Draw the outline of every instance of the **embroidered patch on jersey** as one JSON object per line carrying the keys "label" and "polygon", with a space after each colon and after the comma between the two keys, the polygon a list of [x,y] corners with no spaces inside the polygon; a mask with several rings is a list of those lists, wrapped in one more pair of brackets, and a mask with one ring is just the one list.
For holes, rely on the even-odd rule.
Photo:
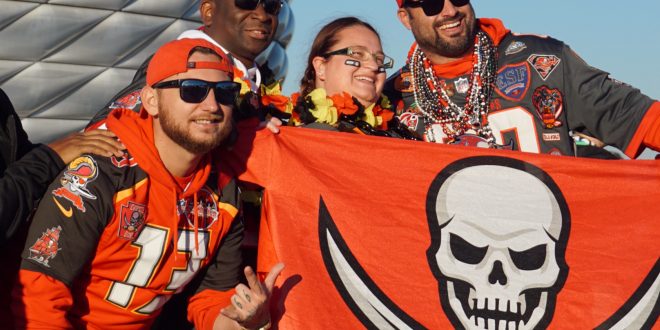
{"label": "embroidered patch on jersey", "polygon": [[123,108],[133,110],[139,105],[141,105],[141,99],[140,94],[141,90],[137,90],[130,93],[114,101],[109,107],[111,109]]}
{"label": "embroidered patch on jersey", "polygon": [[125,154],[119,158],[115,157],[117,156],[112,156],[111,159],[112,164],[118,168],[121,168],[129,166],[132,167],[136,166],[137,164],[133,157],[128,158],[126,154]]}
{"label": "embroidered patch on jersey", "polygon": [[528,61],[537,72],[544,81],[546,80],[559,65],[562,59],[554,55],[542,55],[534,54],[529,56]]}
{"label": "embroidered patch on jersey", "polygon": [[466,94],[468,91],[470,86],[469,81],[467,78],[463,77],[455,81],[454,84],[456,88],[456,91],[460,94]]}
{"label": "embroidered patch on jersey", "polygon": [[219,214],[217,196],[207,188],[203,187],[197,194],[197,205],[193,211],[194,201],[193,197],[179,200],[178,205],[178,214],[186,220],[189,226],[194,228],[194,212],[196,209],[198,220],[198,229],[204,230],[208,229],[218,220]]}
{"label": "embroidered patch on jersey", "polygon": [[399,115],[399,121],[404,125],[410,129],[414,131],[416,130],[419,124],[419,116],[416,114],[412,112],[408,111]]}
{"label": "embroidered patch on jersey", "polygon": [[58,243],[62,229],[60,225],[46,230],[29,249],[29,259],[37,262],[47,267],[50,267],[49,261],[56,257],[57,254],[60,249]]}
{"label": "embroidered patch on jersey", "polygon": [[456,94],[457,90],[456,86],[455,86],[454,82],[448,82],[444,80],[441,80],[439,83],[443,88],[446,93],[449,97],[453,97]]}
{"label": "embroidered patch on jersey", "polygon": [[563,97],[561,93],[558,89],[551,89],[546,86],[541,86],[536,89],[532,97],[532,101],[543,123],[544,128],[549,129],[561,126],[562,122],[558,120],[563,111]]}
{"label": "embroidered patch on jersey", "polygon": [[552,142],[561,141],[561,135],[558,133],[543,133],[542,136],[543,140],[547,142]]}
{"label": "embroidered patch on jersey", "polygon": [[514,41],[509,45],[505,51],[505,55],[511,55],[516,54],[527,48],[526,44],[520,41]]}
{"label": "embroidered patch on jersey", "polygon": [[395,79],[394,86],[395,90],[396,90],[403,93],[412,93],[413,91],[413,85],[412,74],[409,72],[404,72]]}
{"label": "embroidered patch on jersey", "polygon": [[[83,197],[94,200],[98,198],[87,190],[87,185],[96,179],[98,172],[98,168],[94,159],[89,156],[81,156],[70,163],[64,171],[63,176],[60,180],[62,187],[52,191],[52,195],[69,200],[79,211],[86,212]],[[57,203],[59,207],[62,204]]]}
{"label": "embroidered patch on jersey", "polygon": [[530,86],[531,78],[529,66],[527,62],[520,62],[522,63],[508,65],[502,68],[498,73],[495,84],[496,84],[496,92],[505,99],[518,102],[524,98]]}
{"label": "embroidered patch on jersey", "polygon": [[118,238],[133,241],[138,235],[144,226],[146,215],[146,206],[141,204],[136,203],[129,201],[127,205],[122,205],[120,212],[120,225],[118,231]]}

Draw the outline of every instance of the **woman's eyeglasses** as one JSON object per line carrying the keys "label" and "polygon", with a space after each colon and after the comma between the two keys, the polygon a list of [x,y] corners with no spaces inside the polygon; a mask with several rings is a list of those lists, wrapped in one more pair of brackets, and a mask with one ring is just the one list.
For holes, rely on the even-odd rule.
{"label": "woman's eyeglasses", "polygon": [[256,9],[259,4],[263,6],[266,13],[273,15],[278,15],[279,12],[282,6],[281,0],[235,0],[235,6],[241,9],[246,10],[252,10]]}
{"label": "woman's eyeglasses", "polygon": [[180,80],[176,80],[161,82],[154,85],[151,87],[160,89],[167,88],[179,88],[180,98],[187,103],[200,103],[205,100],[208,95],[210,89],[213,88],[214,90],[216,100],[219,104],[226,105],[234,105],[239,95],[241,88],[241,84],[231,81],[226,81],[212,82],[196,79],[182,79]]}
{"label": "woman's eyeglasses", "polygon": [[366,61],[373,59],[375,61],[379,68],[389,69],[393,67],[395,61],[390,57],[381,52],[371,53],[366,47],[360,46],[351,46],[326,53],[321,56],[325,58],[335,55],[345,55],[350,57],[361,62]]}
{"label": "woman's eyeglasses", "polygon": [[[444,6],[445,0],[408,0],[404,2],[404,7],[409,7],[414,8],[421,7],[423,10],[426,16],[434,16],[438,14],[442,11]],[[470,0],[450,0],[453,5],[457,7],[461,7],[466,5],[470,3]]]}

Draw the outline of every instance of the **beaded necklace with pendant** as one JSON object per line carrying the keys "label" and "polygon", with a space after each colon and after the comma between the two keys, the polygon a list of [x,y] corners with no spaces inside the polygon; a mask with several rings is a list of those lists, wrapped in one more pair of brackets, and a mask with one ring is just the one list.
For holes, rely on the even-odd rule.
{"label": "beaded necklace with pendant", "polygon": [[417,44],[409,57],[409,65],[412,76],[414,98],[419,110],[426,119],[426,133],[428,141],[435,142],[431,127],[434,124],[440,124],[445,135],[453,142],[460,136],[471,130],[490,144],[494,146],[494,137],[487,121],[493,85],[497,70],[497,60],[496,49],[488,35],[482,31],[478,31],[476,39],[473,56],[473,68],[471,73],[465,107],[460,107],[453,102],[446,91],[444,82],[440,83],[436,77],[432,64]]}

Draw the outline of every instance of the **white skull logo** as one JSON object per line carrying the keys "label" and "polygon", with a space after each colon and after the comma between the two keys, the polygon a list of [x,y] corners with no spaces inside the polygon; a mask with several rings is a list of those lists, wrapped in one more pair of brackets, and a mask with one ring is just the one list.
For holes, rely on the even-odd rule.
{"label": "white skull logo", "polygon": [[[544,179],[552,180],[535,166],[511,159],[490,157],[479,157],[481,164],[490,159],[495,159],[497,165],[461,165],[460,169],[441,173],[440,186],[432,187],[433,204],[427,204],[436,217],[429,217],[434,242],[428,252],[429,263],[440,282],[443,307],[455,326],[470,329],[532,329],[546,326],[552,316],[557,292],[561,289],[567,270],[564,259],[566,234],[562,232],[568,230],[568,211],[563,198],[553,182],[549,185],[538,177],[524,171],[535,170],[545,175]],[[499,165],[504,161],[519,164],[513,167]]]}

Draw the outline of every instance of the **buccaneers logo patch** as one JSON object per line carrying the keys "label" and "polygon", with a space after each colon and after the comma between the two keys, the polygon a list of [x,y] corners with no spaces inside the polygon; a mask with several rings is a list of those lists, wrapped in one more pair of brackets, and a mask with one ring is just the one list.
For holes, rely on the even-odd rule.
{"label": "buccaneers logo patch", "polygon": [[526,62],[516,64],[508,65],[502,68],[498,73],[496,80],[496,92],[505,99],[518,102],[524,98],[530,85],[531,78],[529,66]]}
{"label": "buccaneers logo patch", "polygon": [[146,206],[129,201],[127,205],[122,205],[120,212],[120,224],[118,232],[118,237],[122,239],[133,241],[138,235],[144,225],[146,214]]}
{"label": "buccaneers logo patch", "polygon": [[113,109],[121,108],[133,110],[141,104],[141,100],[140,95],[141,90],[136,90],[114,101],[108,108]]}
{"label": "buccaneers logo patch", "polygon": [[528,61],[537,72],[544,81],[546,80],[559,65],[562,59],[554,55],[542,55],[532,54],[528,59]]}
{"label": "buccaneers logo patch", "polygon": [[532,101],[543,123],[544,128],[549,129],[561,126],[562,122],[558,120],[563,111],[563,98],[561,92],[557,89],[551,89],[546,86],[542,86],[536,89],[532,97]]}
{"label": "buccaneers logo patch", "polygon": [[[64,172],[60,182],[62,187],[52,191],[52,195],[69,200],[79,211],[86,212],[83,197],[94,200],[98,198],[87,190],[87,185],[96,179],[98,172],[98,167],[94,159],[89,156],[83,156],[76,159],[69,164]],[[58,201],[58,206],[65,214],[71,211],[64,212],[63,208]]]}
{"label": "buccaneers logo patch", "polygon": [[118,168],[122,168],[128,166],[133,167],[137,165],[137,163],[131,155],[130,157],[126,154],[124,154],[124,155],[118,158],[116,156],[112,156],[111,159],[112,164]]}
{"label": "buccaneers logo patch", "polygon": [[396,90],[403,93],[412,93],[413,91],[413,87],[412,89],[413,84],[412,75],[410,72],[402,72],[400,76],[395,79],[394,86],[395,90]]}
{"label": "buccaneers logo patch", "polygon": [[195,208],[193,197],[179,200],[177,209],[180,217],[184,217],[190,227],[194,227],[194,212],[197,212],[198,228],[204,230],[208,229],[217,221],[219,216],[218,201],[217,195],[212,192],[208,188],[204,187],[197,194],[197,204]]}
{"label": "buccaneers logo patch", "polygon": [[29,249],[29,259],[37,262],[47,267],[50,267],[49,261],[55,257],[60,249],[58,243],[62,229],[60,225],[46,230],[41,236]]}

